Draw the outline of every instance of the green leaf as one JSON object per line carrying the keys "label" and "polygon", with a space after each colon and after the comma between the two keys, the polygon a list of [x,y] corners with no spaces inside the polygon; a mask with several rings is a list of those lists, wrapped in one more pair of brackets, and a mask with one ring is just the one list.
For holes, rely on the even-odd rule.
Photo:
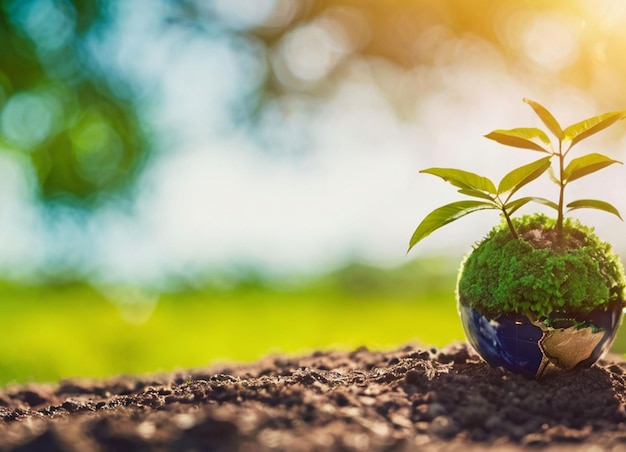
{"label": "green leaf", "polygon": [[488,200],[492,202],[495,202],[494,198],[490,195],[482,191],[477,190],[473,189],[459,189],[458,192],[465,195],[469,196],[483,199]]}
{"label": "green leaf", "polygon": [[[508,146],[533,150],[548,153],[552,153],[548,150],[550,147],[550,141],[546,134],[542,130],[535,128],[517,128],[508,130],[501,129],[495,130],[484,136],[487,138]],[[536,142],[538,139],[543,145]]]}
{"label": "green leaf", "polygon": [[504,176],[500,182],[498,188],[498,195],[505,193],[510,192],[510,196],[522,187],[541,176],[550,166],[551,156],[547,156],[536,161],[513,170]]}
{"label": "green leaf", "polygon": [[510,202],[508,203],[504,206],[504,209],[510,217],[513,213],[526,204],[532,200],[530,197],[524,197],[526,198],[521,198]]}
{"label": "green leaf", "polygon": [[564,138],[571,140],[570,148],[580,141],[608,127],[619,120],[626,117],[626,110],[607,113],[584,120],[568,127],[564,131]]}
{"label": "green leaf", "polygon": [[522,100],[531,106],[531,107],[550,131],[560,140],[563,140],[564,133],[559,123],[549,111],[544,107],[537,102],[525,98]]}
{"label": "green leaf", "polygon": [[560,186],[560,182],[556,175],[555,174],[553,167],[550,167],[548,170],[548,174],[550,179],[556,184]]}
{"label": "green leaf", "polygon": [[597,171],[610,165],[616,163],[623,163],[612,159],[604,155],[596,153],[592,153],[578,158],[572,159],[565,169],[563,175],[564,179],[567,183]]}
{"label": "green leaf", "polygon": [[471,172],[452,168],[428,168],[430,169],[421,170],[420,173],[425,173],[437,176],[457,187],[464,189],[474,189],[492,194],[496,194],[496,188],[493,182],[489,179]]}
{"label": "green leaf", "polygon": [[611,204],[607,202],[598,200],[588,199],[584,199],[571,202],[567,204],[568,212],[576,209],[585,208],[591,208],[604,211],[615,215],[623,221],[621,216],[618,210]]}
{"label": "green leaf", "polygon": [[491,203],[479,201],[467,200],[451,203],[443,206],[436,209],[427,215],[418,226],[411,238],[408,251],[420,241],[434,231],[451,222],[476,211],[490,209],[497,209],[498,207]]}
{"label": "green leaf", "polygon": [[520,208],[529,202],[536,202],[550,207],[558,211],[558,205],[551,201],[544,198],[538,197],[524,197],[510,202],[505,205],[504,208],[509,215],[511,215]]}

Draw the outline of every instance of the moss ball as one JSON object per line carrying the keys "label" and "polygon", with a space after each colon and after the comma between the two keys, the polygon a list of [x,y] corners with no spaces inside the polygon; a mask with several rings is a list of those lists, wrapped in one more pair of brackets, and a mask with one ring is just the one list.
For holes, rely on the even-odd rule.
{"label": "moss ball", "polygon": [[609,244],[600,240],[590,228],[571,218],[565,220],[563,226],[563,241],[557,238],[555,230],[556,221],[540,213],[512,219],[519,238],[513,238],[506,223],[496,226],[466,257],[460,269],[457,288],[458,299],[461,304],[472,307],[485,316],[494,317],[505,312],[533,314],[538,318],[545,318],[555,311],[563,311],[572,315],[588,313],[593,310],[625,305],[624,294],[626,279],[623,266]]}

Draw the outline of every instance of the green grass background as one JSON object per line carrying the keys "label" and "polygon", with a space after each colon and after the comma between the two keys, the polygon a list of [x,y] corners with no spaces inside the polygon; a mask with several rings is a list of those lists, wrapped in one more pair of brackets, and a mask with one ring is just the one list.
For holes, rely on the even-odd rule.
{"label": "green grass background", "polygon": [[[145,321],[137,323],[127,321],[129,312],[108,300],[101,292],[85,284],[24,286],[4,284],[0,288],[0,314],[2,318],[4,340],[0,341],[0,385],[33,381],[52,381],[72,377],[103,377],[115,374],[138,374],[197,367],[221,361],[250,361],[269,354],[280,353],[298,354],[328,348],[349,349],[363,345],[373,349],[388,349],[414,341],[425,346],[442,346],[464,338],[456,310],[454,295],[454,274],[447,265],[440,262],[420,262],[397,269],[385,270],[355,265],[315,280],[297,284],[267,284],[258,278],[240,282],[227,289],[218,289],[208,284],[199,289],[186,289],[161,295],[153,310],[144,312]],[[621,334],[613,348],[619,352],[626,351],[626,338]]]}

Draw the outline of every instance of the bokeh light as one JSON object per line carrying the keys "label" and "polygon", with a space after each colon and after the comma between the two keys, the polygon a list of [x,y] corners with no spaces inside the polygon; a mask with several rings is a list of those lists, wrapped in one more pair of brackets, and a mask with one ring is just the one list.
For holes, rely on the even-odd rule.
{"label": "bokeh light", "polygon": [[[315,1],[265,0],[249,5],[238,1],[114,2],[47,0],[41,2],[4,0],[2,4],[2,43],[7,50],[0,67],[0,130],[11,212],[20,214],[3,220],[12,244],[0,258],[3,268],[23,268],[23,275],[73,274],[108,287],[116,281],[146,285],[169,284],[170,279],[189,279],[189,275],[235,274],[244,267],[272,275],[306,274],[324,271],[357,260],[392,266],[406,261],[406,242],[418,219],[432,208],[454,197],[454,191],[421,178],[416,171],[427,166],[460,166],[496,178],[526,158],[523,154],[498,150],[481,136],[494,128],[539,124],[520,99],[529,96],[547,105],[567,124],[599,112],[623,108],[626,96],[621,86],[626,67],[621,58],[626,37],[619,24],[626,11],[618,1],[537,4],[533,2],[460,2],[319,0]],[[451,226],[448,238],[426,242],[415,254],[462,254],[472,243],[465,231],[469,226],[479,238],[497,219],[486,214],[470,225]],[[618,170],[589,186],[572,188],[572,192],[588,190],[620,206]],[[595,143],[614,158],[623,158],[623,140],[618,129]],[[583,212],[619,247],[626,247],[612,220]],[[25,253],[24,246],[37,242],[38,252]]]}
{"label": "bokeh light", "polygon": [[579,44],[576,29],[584,27],[584,22],[577,22],[575,18],[570,18],[552,13],[535,15],[526,26],[523,32],[523,48],[528,58],[543,69],[554,71],[559,71],[567,68],[575,62],[579,53]]}
{"label": "bokeh light", "polygon": [[17,0],[9,2],[8,11],[10,20],[18,27],[19,31],[30,39],[41,53],[56,51],[71,44],[74,37],[76,24],[75,19],[76,11],[71,2],[64,0],[29,0],[21,1]]}

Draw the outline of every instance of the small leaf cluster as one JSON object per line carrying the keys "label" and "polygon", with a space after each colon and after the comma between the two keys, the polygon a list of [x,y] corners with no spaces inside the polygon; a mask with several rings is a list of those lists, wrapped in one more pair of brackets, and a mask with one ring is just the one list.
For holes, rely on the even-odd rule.
{"label": "small leaf cluster", "polygon": [[[434,175],[455,186],[460,193],[474,199],[454,202],[435,209],[424,218],[412,235],[409,245],[409,250],[424,238],[443,226],[471,213],[481,210],[499,210],[506,222],[511,238],[518,238],[518,233],[512,221],[512,215],[520,208],[530,202],[535,202],[549,206],[557,211],[555,230],[562,243],[564,213],[581,208],[592,208],[611,213],[622,219],[617,209],[608,202],[594,199],[580,199],[564,204],[564,190],[569,183],[616,163],[621,163],[602,154],[592,153],[566,161],[567,156],[574,145],[626,117],[626,111],[613,112],[593,117],[564,128],[563,129],[550,112],[538,103],[524,98],[551,133],[555,136],[556,140],[553,145],[546,132],[537,128],[497,129],[485,137],[507,146],[541,152],[547,154],[540,159],[512,170],[503,177],[497,185],[489,179],[474,173],[454,168],[429,168],[420,172]],[[518,190],[543,175],[547,171],[552,181],[559,187],[557,202],[541,197],[532,196],[517,198],[513,197]]]}
{"label": "small leaf cluster", "polygon": [[[550,313],[565,309],[569,314],[586,313],[594,309],[623,304],[626,282],[622,265],[608,243],[600,241],[591,228],[587,228],[574,219],[567,218],[564,223],[563,234],[566,243],[573,243],[566,253],[549,247],[539,248],[524,240],[511,240],[505,221],[494,229],[466,258],[462,265],[457,286],[457,295],[461,304],[471,306],[483,315],[494,317],[502,312],[531,313],[539,319],[548,317]],[[554,229],[556,220],[540,214],[535,214],[513,219],[513,223],[520,234]]]}

